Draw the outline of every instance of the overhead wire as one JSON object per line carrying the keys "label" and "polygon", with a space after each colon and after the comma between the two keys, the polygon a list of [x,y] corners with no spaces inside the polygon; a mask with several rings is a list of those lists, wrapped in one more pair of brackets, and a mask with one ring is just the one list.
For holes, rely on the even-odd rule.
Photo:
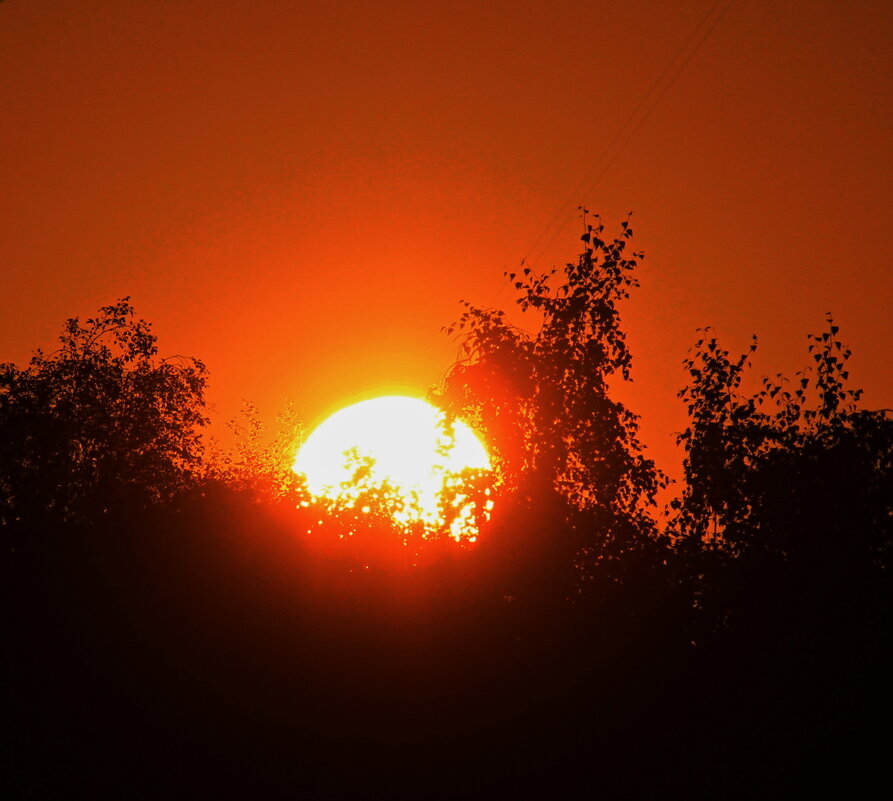
{"label": "overhead wire", "polygon": [[[579,202],[581,193],[589,193],[596,187],[662,99],[680,76],[733,4],[735,0],[716,0],[677,50],[601,153],[598,158],[559,207],[555,214],[521,260],[521,265],[536,266],[575,215],[576,206],[569,210],[568,205]],[[489,305],[494,304],[508,287],[510,282],[506,278]],[[562,221],[542,247],[538,247],[558,222]]]}

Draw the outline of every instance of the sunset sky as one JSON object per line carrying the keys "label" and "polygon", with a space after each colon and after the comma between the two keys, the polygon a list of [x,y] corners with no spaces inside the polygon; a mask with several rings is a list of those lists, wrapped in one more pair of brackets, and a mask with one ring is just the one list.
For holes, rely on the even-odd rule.
{"label": "sunset sky", "polygon": [[665,467],[677,459],[671,433],[684,426],[682,361],[700,326],[713,325],[727,345],[743,350],[753,332],[761,338],[756,373],[792,372],[806,365],[806,333],[820,330],[831,310],[853,350],[852,377],[871,407],[893,407],[893,251],[889,222],[893,181],[893,4],[764,0],[609,0],[342,2],[183,0],[8,0],[0,3],[0,243],[3,265],[0,361],[25,362],[35,346],[51,347],[63,321],[130,294],[139,314],[154,323],[162,353],[196,355],[208,364],[217,426],[249,398],[270,418],[290,399],[311,426],[350,401],[385,393],[424,394],[454,359],[456,345],[440,330],[460,314],[459,299],[505,307],[513,298],[501,275],[525,257],[542,268],[573,259],[580,243],[576,204],[601,212],[611,231],[632,210],[636,247],[645,250],[640,290],[623,311],[634,357],[634,386],[623,395],[643,417],[643,437]]}

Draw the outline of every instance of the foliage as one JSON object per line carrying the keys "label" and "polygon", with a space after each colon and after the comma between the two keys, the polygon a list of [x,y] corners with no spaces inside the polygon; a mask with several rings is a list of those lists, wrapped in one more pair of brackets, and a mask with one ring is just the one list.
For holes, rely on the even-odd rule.
{"label": "foliage", "polygon": [[10,363],[0,365],[0,441],[4,442],[0,462],[0,523],[89,520],[118,504],[142,504],[169,498],[187,486],[200,462],[202,449],[199,429],[206,424],[204,394],[207,377],[205,366],[196,359],[177,357],[158,359],[156,339],[149,324],[137,318],[127,297],[81,323],[77,317],[68,320],[60,337],[60,348],[50,355],[38,350],[24,370]]}
{"label": "foliage", "polygon": [[632,360],[620,322],[619,305],[639,283],[633,273],[643,254],[626,252],[633,232],[627,219],[615,239],[604,238],[604,226],[597,216],[595,224],[588,224],[584,209],[584,249],[577,261],[541,275],[525,265],[519,273],[506,273],[518,294],[516,305],[542,319],[536,333],[511,325],[504,311],[465,304],[466,310],[448,332],[461,335],[460,356],[446,378],[439,402],[451,413],[474,421],[487,435],[507,488],[535,503],[550,505],[546,497],[556,493],[564,507],[565,530],[581,564],[604,562],[649,543],[656,530],[647,510],[666,479],[645,454],[638,438],[638,416],[610,396],[612,380],[629,380]]}
{"label": "foliage", "polygon": [[837,337],[839,329],[828,315],[828,330],[808,337],[812,366],[796,374],[793,382],[781,376],[763,379],[761,388],[752,395],[742,394],[741,383],[757,345],[755,337],[748,351],[736,359],[712,337],[702,336],[685,364],[692,382],[679,393],[687,406],[691,424],[677,437],[685,450],[683,494],[672,504],[677,551],[697,580],[701,604],[705,594],[734,594],[735,575],[753,575],[757,562],[765,579],[772,570],[811,568],[811,576],[828,587],[847,570],[851,573],[845,580],[850,586],[871,580],[872,566],[889,566],[893,536],[893,421],[886,412],[858,409],[862,391],[847,388],[849,350]]}
{"label": "foliage", "polygon": [[292,469],[296,453],[304,437],[304,427],[292,404],[288,404],[276,417],[277,427],[271,438],[256,406],[251,401],[243,401],[240,416],[227,423],[234,437],[232,447],[222,448],[214,441],[205,460],[204,481],[215,482],[252,497],[259,501],[277,501],[287,497],[298,501],[307,494],[302,479]]}
{"label": "foliage", "polygon": [[387,480],[376,478],[374,472],[375,460],[352,449],[345,454],[346,463],[351,477],[340,485],[340,493],[335,497],[320,497],[305,503],[320,515],[322,526],[336,533],[340,539],[352,538],[354,543],[366,543],[372,538],[379,539],[383,536],[396,542],[422,538],[425,532],[423,512],[418,499],[406,494]]}
{"label": "foliage", "polygon": [[[635,416],[610,398],[611,380],[628,378],[630,363],[616,307],[635,284],[624,251],[629,226],[611,243],[587,226],[582,258],[558,276],[525,274],[516,283],[520,306],[543,322],[537,334],[512,327],[502,312],[469,307],[460,324],[464,351],[439,396],[444,405],[485,432],[506,486],[478,543],[466,548],[400,519],[419,500],[376,478],[369,457],[348,453],[354,472],[339,500],[311,499],[290,468],[300,428],[288,412],[279,436],[270,439],[253,405],[234,423],[235,447],[200,463],[205,369],[195,360],[157,360],[154,336],[124,300],[83,324],[69,320],[57,354],[37,354],[28,368],[0,367],[0,520],[56,530],[58,520],[87,521],[90,537],[23,537],[0,550],[0,577],[10,599],[3,635],[12,701],[7,718],[11,756],[4,784],[26,797],[55,797],[73,784],[129,790],[138,765],[175,765],[188,771],[154,771],[158,795],[169,794],[166,779],[251,793],[410,796],[423,787],[453,798],[474,787],[578,797],[594,791],[635,797],[723,795],[732,778],[741,795],[829,782],[829,770],[848,790],[867,767],[886,765],[882,732],[889,719],[891,526],[893,522],[893,422],[885,411],[859,410],[860,392],[846,388],[848,354],[834,325],[809,339],[813,365],[790,382],[777,375],[750,396],[744,391],[752,348],[738,358],[704,335],[686,362],[691,381],[681,393],[692,420],[679,439],[686,453],[683,494],[672,506],[672,551],[646,512],[662,479],[637,442]],[[489,513],[491,476],[468,470],[450,479],[439,510],[450,530],[468,506]],[[588,590],[572,605],[563,602],[575,562]],[[192,485],[187,502],[144,506]],[[360,765],[343,771],[345,753]]]}
{"label": "foliage", "polygon": [[488,520],[493,504],[491,498],[492,477],[487,470],[466,468],[456,473],[446,472],[443,491],[436,498],[436,507],[431,507],[431,499],[377,476],[374,469],[376,460],[353,449],[345,454],[349,478],[340,484],[340,491],[336,497],[306,497],[300,504],[310,512],[311,518],[318,517],[314,530],[331,532],[340,539],[350,539],[355,549],[368,551],[370,542],[379,547],[382,539],[419,549],[424,548],[426,543],[451,539],[457,542],[474,541],[480,526]]}
{"label": "foliage", "polygon": [[756,338],[747,353],[733,361],[714,337],[700,339],[685,364],[693,382],[679,393],[686,404],[692,422],[678,438],[686,450],[684,494],[673,506],[679,511],[678,524],[687,537],[736,553],[756,548],[787,554],[801,545],[796,538],[806,533],[792,523],[809,514],[826,529],[831,521],[855,523],[866,512],[873,518],[859,521],[872,531],[889,524],[883,503],[890,502],[893,426],[885,411],[860,410],[857,405],[863,391],[847,389],[849,351],[836,336],[839,330],[829,315],[827,332],[809,336],[809,349],[814,365],[796,374],[793,384],[779,374],[774,379],[764,378],[762,388],[752,396],[741,396],[740,383],[756,346]]}

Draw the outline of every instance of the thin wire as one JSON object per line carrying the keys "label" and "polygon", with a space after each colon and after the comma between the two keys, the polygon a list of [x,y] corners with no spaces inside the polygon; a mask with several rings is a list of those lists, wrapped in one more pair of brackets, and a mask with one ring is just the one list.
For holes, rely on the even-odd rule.
{"label": "thin wire", "polygon": [[[677,50],[601,153],[596,161],[561,204],[556,212],[521,260],[521,265],[536,265],[575,215],[575,209],[566,212],[567,207],[578,199],[584,187],[589,193],[599,183],[622,150],[639,129],[650,113],[708,37],[718,22],[726,13],[734,0],[729,0],[725,8],[716,18],[704,36],[691,51],[688,57],[682,63],[681,67],[665,86],[652,105],[639,120],[592,182],[591,179],[645,106],[651,97],[663,83],[679,59],[696,39],[724,0],[716,0]],[[545,237],[564,214],[564,219],[534,259],[530,258]],[[506,277],[488,305],[493,306],[511,284],[510,280]]]}
{"label": "thin wire", "polygon": [[[717,10],[725,0],[716,0],[682,44],[658,76],[594,163],[564,202],[522,259],[521,264],[536,265],[542,258],[575,215],[576,209],[566,211],[568,205],[578,199],[582,190],[587,194],[592,192],[662,99],[680,76],[733,4],[735,0],[728,0],[718,15]],[[531,258],[548,233],[564,214],[564,219],[535,257]],[[508,287],[509,282],[505,280],[491,303],[495,303]],[[649,99],[660,89],[651,105],[647,106]],[[687,50],[689,54],[678,63]],[[707,29],[700,35],[709,22]],[[593,181],[592,176],[597,173]]]}
{"label": "thin wire", "polygon": [[563,215],[568,204],[579,198],[579,194],[615,145],[653,94],[664,80],[676,62],[699,33],[703,27],[719,6],[724,0],[717,0],[685,40],[636,106],[602,152],[599,157],[562,203],[555,214],[541,234],[528,250],[525,260],[534,252],[552,227]]}
{"label": "thin wire", "polygon": [[[673,56],[594,163],[561,206],[540,235],[521,260],[520,265],[534,266],[539,262],[557,238],[566,228],[576,209],[570,211],[534,260],[531,255],[550,230],[565,212],[566,207],[576,199],[583,188],[588,193],[592,192],[659,103],[681,75],[736,0],[727,0],[725,7],[715,17],[699,40],[697,38],[724,0],[716,0]],[[505,274],[502,284],[487,305],[492,308],[512,283]],[[672,75],[670,74],[678,60],[693,42],[694,46]],[[658,92],[650,106],[645,105],[669,75],[669,79]],[[628,135],[623,139],[624,133],[632,125]],[[609,156],[613,148],[619,142],[619,147]],[[644,113],[636,120],[637,115],[644,109]],[[594,180],[590,177],[598,171]],[[598,170],[603,161],[605,166]]]}
{"label": "thin wire", "polygon": [[[653,103],[646,109],[617,149],[610,157],[594,180],[588,184],[580,184],[575,192],[580,191],[585,185],[585,194],[591,193],[604,177],[619,155],[623,151],[688,65],[735,1],[729,0],[726,5],[713,21],[700,40],[679,66],[666,84],[655,98]],[[525,256],[525,262],[535,264],[542,258],[557,238],[566,228],[573,214],[571,212],[533,260]],[[604,153],[607,153],[620,136],[617,135]],[[660,83],[667,74],[666,69],[657,83]],[[631,116],[621,130],[621,134],[633,117]],[[710,16],[722,0],[719,1],[708,14]],[[644,103],[640,103],[633,116],[641,109]],[[587,175],[587,181],[594,171],[594,167]],[[652,93],[650,90],[646,98]],[[703,26],[699,25],[697,31]]]}

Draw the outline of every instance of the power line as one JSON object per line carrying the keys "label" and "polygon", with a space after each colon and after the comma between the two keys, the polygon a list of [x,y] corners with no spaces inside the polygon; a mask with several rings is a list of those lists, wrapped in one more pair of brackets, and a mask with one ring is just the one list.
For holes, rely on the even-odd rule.
{"label": "power line", "polygon": [[[597,160],[562,203],[550,221],[521,260],[522,264],[534,265],[540,260],[563,231],[574,214],[574,210],[568,210],[568,205],[578,202],[581,192],[589,193],[595,188],[659,103],[680,76],[733,4],[735,0],[716,0],[678,49],[602,152]],[[559,220],[561,223],[535,257],[530,258]],[[503,294],[509,283],[506,279],[500,288],[491,305]]]}
{"label": "power line", "polygon": [[563,214],[567,205],[579,198],[579,194],[621,137],[666,77],[676,62],[698,34],[723,0],[717,0],[714,4],[702,18],[658,76],[649,89],[636,106],[602,152],[594,164],[578,183],[567,198],[563,202],[542,233],[529,249],[528,256],[532,253]]}

